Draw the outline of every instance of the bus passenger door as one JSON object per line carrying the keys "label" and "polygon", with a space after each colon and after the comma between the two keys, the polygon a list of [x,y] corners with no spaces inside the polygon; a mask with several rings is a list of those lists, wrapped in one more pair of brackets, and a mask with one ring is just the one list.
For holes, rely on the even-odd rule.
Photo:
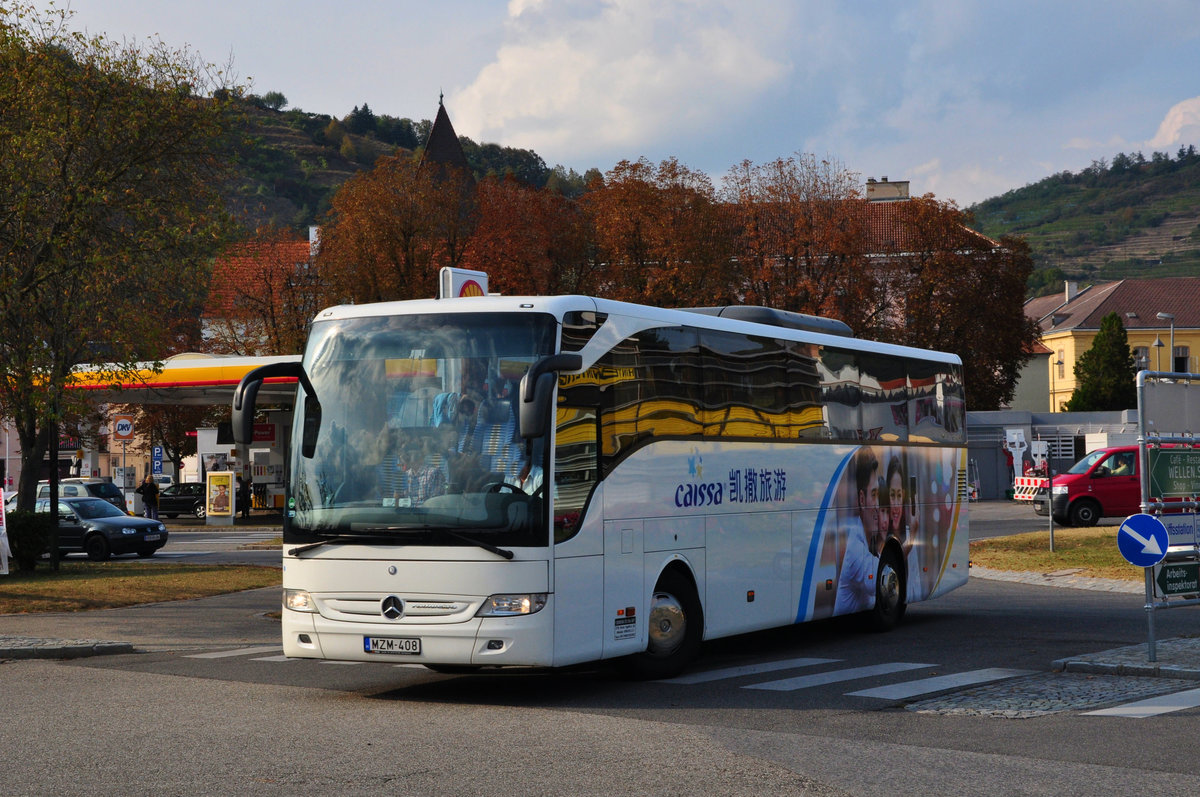
{"label": "bus passenger door", "polygon": [[645,649],[647,638],[644,598],[644,557],[643,522],[639,520],[617,520],[604,523],[604,612],[602,629],[604,658],[636,653]]}

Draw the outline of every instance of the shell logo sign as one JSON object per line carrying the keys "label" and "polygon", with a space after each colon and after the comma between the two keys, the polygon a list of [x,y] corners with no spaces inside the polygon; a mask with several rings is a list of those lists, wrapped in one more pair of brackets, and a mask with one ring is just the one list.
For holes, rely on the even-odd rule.
{"label": "shell logo sign", "polygon": [[438,299],[465,297],[482,297],[488,294],[488,276],[486,272],[463,269],[444,267],[439,271],[439,288]]}

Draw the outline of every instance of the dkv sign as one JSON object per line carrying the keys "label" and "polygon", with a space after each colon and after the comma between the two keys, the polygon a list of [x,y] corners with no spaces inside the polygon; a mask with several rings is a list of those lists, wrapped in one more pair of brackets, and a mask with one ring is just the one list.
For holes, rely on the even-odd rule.
{"label": "dkv sign", "polygon": [[115,416],[113,424],[113,439],[120,441],[131,441],[134,437],[134,420],[133,416]]}

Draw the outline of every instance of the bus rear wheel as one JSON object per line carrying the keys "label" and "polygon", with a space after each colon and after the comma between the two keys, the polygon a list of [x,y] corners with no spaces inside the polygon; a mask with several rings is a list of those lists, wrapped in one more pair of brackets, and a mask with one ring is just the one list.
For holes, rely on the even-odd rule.
{"label": "bus rear wheel", "polygon": [[648,640],[646,651],[624,659],[624,668],[629,675],[643,679],[669,678],[679,674],[698,654],[703,635],[703,612],[694,586],[687,577],[675,570],[669,570],[661,576],[653,594],[650,609],[647,614]]}
{"label": "bus rear wheel", "polygon": [[896,546],[888,546],[880,557],[876,580],[876,599],[870,617],[872,627],[879,631],[889,631],[896,627],[902,619],[906,609],[906,588],[902,560]]}

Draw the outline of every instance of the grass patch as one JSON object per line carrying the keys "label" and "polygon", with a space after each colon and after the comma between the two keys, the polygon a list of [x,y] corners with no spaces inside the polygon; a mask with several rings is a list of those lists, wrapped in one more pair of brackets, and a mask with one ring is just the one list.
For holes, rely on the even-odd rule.
{"label": "grass patch", "polygon": [[279,568],[244,565],[187,565],[117,562],[63,561],[57,573],[49,570],[44,563],[32,573],[12,573],[0,577],[0,614],[88,611],[164,601],[190,599],[282,584]]}
{"label": "grass patch", "polygon": [[1144,580],[1144,570],[1128,563],[1120,553],[1116,542],[1117,526],[1092,528],[1063,528],[1055,530],[1055,551],[1050,553],[1048,530],[973,541],[970,545],[970,560],[972,564],[1003,571],[1024,571],[1044,573],[1077,568],[1083,576],[1139,581]]}

